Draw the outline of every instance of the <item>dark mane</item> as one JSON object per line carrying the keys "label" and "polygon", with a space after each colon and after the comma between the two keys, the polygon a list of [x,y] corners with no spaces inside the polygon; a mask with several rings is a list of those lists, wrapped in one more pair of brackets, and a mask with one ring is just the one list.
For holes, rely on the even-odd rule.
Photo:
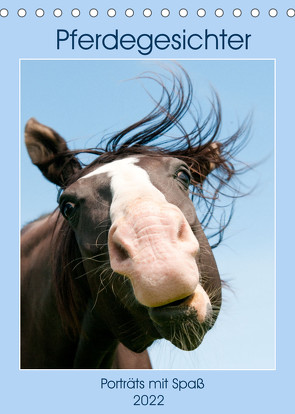
{"label": "dark mane", "polygon": [[[159,100],[155,101],[155,107],[150,113],[140,120],[108,138],[104,138],[98,147],[89,149],[75,150],[65,152],[47,160],[43,165],[48,165],[59,158],[67,155],[69,160],[79,154],[91,154],[96,156],[95,160],[87,165],[80,163],[83,168],[71,177],[70,181],[64,184],[64,188],[86,174],[96,165],[110,162],[121,157],[137,154],[147,154],[151,156],[166,156],[180,158],[189,165],[192,176],[191,196],[196,206],[200,221],[208,239],[213,239],[212,247],[216,247],[221,242],[225,229],[229,223],[232,216],[234,200],[241,195],[235,178],[246,170],[246,166],[237,162],[235,156],[244,146],[247,140],[250,122],[248,117],[232,135],[223,139],[219,138],[221,127],[222,115],[220,101],[218,95],[214,92],[209,113],[202,121],[200,113],[192,103],[193,95],[193,89],[191,81],[188,75],[183,69],[179,69],[179,73],[169,72],[170,78],[161,77],[152,73],[145,73],[139,79],[153,80],[160,86],[162,91]],[[56,289],[59,306],[62,314],[73,330],[79,329],[78,316],[78,310],[83,302],[77,288],[75,279],[81,273],[76,265],[77,253],[77,246],[74,233],[67,222],[63,222],[53,253]],[[187,118],[193,126],[188,132],[183,125]],[[215,141],[220,151],[213,153],[210,149]],[[211,164],[215,164],[215,168],[207,177]],[[164,86],[170,82],[172,87]]]}

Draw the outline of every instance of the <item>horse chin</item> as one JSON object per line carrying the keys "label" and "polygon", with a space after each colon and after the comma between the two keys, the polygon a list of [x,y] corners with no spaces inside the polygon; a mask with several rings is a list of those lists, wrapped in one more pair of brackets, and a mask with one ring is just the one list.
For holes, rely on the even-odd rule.
{"label": "horse chin", "polygon": [[207,307],[206,317],[200,322],[198,317],[198,313],[195,307],[191,305],[191,296],[180,301],[177,301],[170,304],[158,307],[149,308],[149,313],[150,317],[153,322],[155,327],[161,336],[169,341],[179,349],[189,351],[196,349],[201,343],[208,330],[211,329],[215,322],[211,306]]}

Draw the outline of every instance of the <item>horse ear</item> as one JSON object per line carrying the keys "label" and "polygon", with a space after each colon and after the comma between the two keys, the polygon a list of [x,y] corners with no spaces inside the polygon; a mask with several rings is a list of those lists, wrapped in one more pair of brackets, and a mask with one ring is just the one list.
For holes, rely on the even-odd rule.
{"label": "horse ear", "polygon": [[224,161],[222,155],[222,144],[218,142],[211,142],[213,143],[201,145],[198,150],[197,160],[198,162],[198,177],[197,181],[202,183],[212,171],[220,166]]}
{"label": "horse ear", "polygon": [[25,129],[25,143],[30,157],[34,165],[36,165],[48,180],[62,187],[66,186],[69,179],[74,173],[81,169],[80,163],[76,157],[70,153],[65,140],[57,133],[52,129],[40,123],[36,119],[32,118],[27,122]]}

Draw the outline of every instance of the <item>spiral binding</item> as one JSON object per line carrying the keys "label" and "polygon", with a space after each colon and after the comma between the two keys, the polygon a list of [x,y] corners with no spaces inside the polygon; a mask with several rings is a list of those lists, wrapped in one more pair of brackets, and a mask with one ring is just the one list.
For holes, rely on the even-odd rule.
{"label": "spiral binding", "polygon": [[[169,18],[173,12],[173,14],[177,13],[180,17],[185,18],[189,15],[195,15],[198,17],[203,18],[207,15],[207,11],[202,8],[193,11],[182,8],[176,11],[165,8],[160,11],[160,15],[164,18]],[[34,11],[35,17],[42,18],[47,15],[53,14],[53,16],[57,18],[62,17],[64,13],[62,9],[58,8],[45,12],[43,8],[39,8]],[[91,8],[88,13],[90,17],[95,18],[100,16],[103,14],[98,10],[94,8]],[[278,16],[278,9],[272,8],[266,11],[262,11],[267,13],[269,17],[274,18]],[[261,12],[258,8],[254,8],[250,11],[246,11],[254,18],[260,17]],[[112,8],[109,8],[106,13],[107,17],[112,18],[116,17],[118,15],[116,9]],[[126,17],[131,18],[137,15],[132,8],[127,8],[124,13]],[[27,15],[27,11],[24,7],[17,10],[17,16],[24,19]],[[153,10],[146,8],[140,12],[147,18],[153,16]],[[240,8],[235,8],[232,12],[233,17],[238,18],[242,16],[243,12]],[[70,12],[73,18],[77,18],[81,15],[81,11],[77,8],[73,8]],[[219,8],[214,11],[215,16],[218,18],[222,18],[225,14],[223,9]],[[295,16],[295,9],[290,8],[285,11],[285,16],[292,18]],[[9,9],[3,8],[0,11],[0,17],[6,18],[10,15]]]}

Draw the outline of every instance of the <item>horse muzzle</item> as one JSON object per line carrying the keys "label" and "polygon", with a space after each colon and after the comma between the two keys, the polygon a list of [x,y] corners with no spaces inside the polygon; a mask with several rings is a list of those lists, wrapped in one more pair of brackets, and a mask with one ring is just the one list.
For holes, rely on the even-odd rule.
{"label": "horse muzzle", "polygon": [[128,208],[126,213],[115,220],[110,229],[108,239],[110,265],[114,271],[129,278],[132,284],[135,296],[139,303],[150,308],[162,306],[186,298],[195,292],[199,283],[199,273],[197,263],[197,258],[199,251],[199,244],[182,212],[176,206],[166,202],[154,202],[150,201],[133,202]]}
{"label": "horse muzzle", "polygon": [[182,300],[170,303],[164,306],[149,308],[148,312],[150,317],[153,322],[155,327],[162,337],[168,340],[182,350],[192,350],[198,347],[201,343],[206,333],[214,324],[216,317],[213,312],[209,297],[200,284],[199,284],[193,294]]}

